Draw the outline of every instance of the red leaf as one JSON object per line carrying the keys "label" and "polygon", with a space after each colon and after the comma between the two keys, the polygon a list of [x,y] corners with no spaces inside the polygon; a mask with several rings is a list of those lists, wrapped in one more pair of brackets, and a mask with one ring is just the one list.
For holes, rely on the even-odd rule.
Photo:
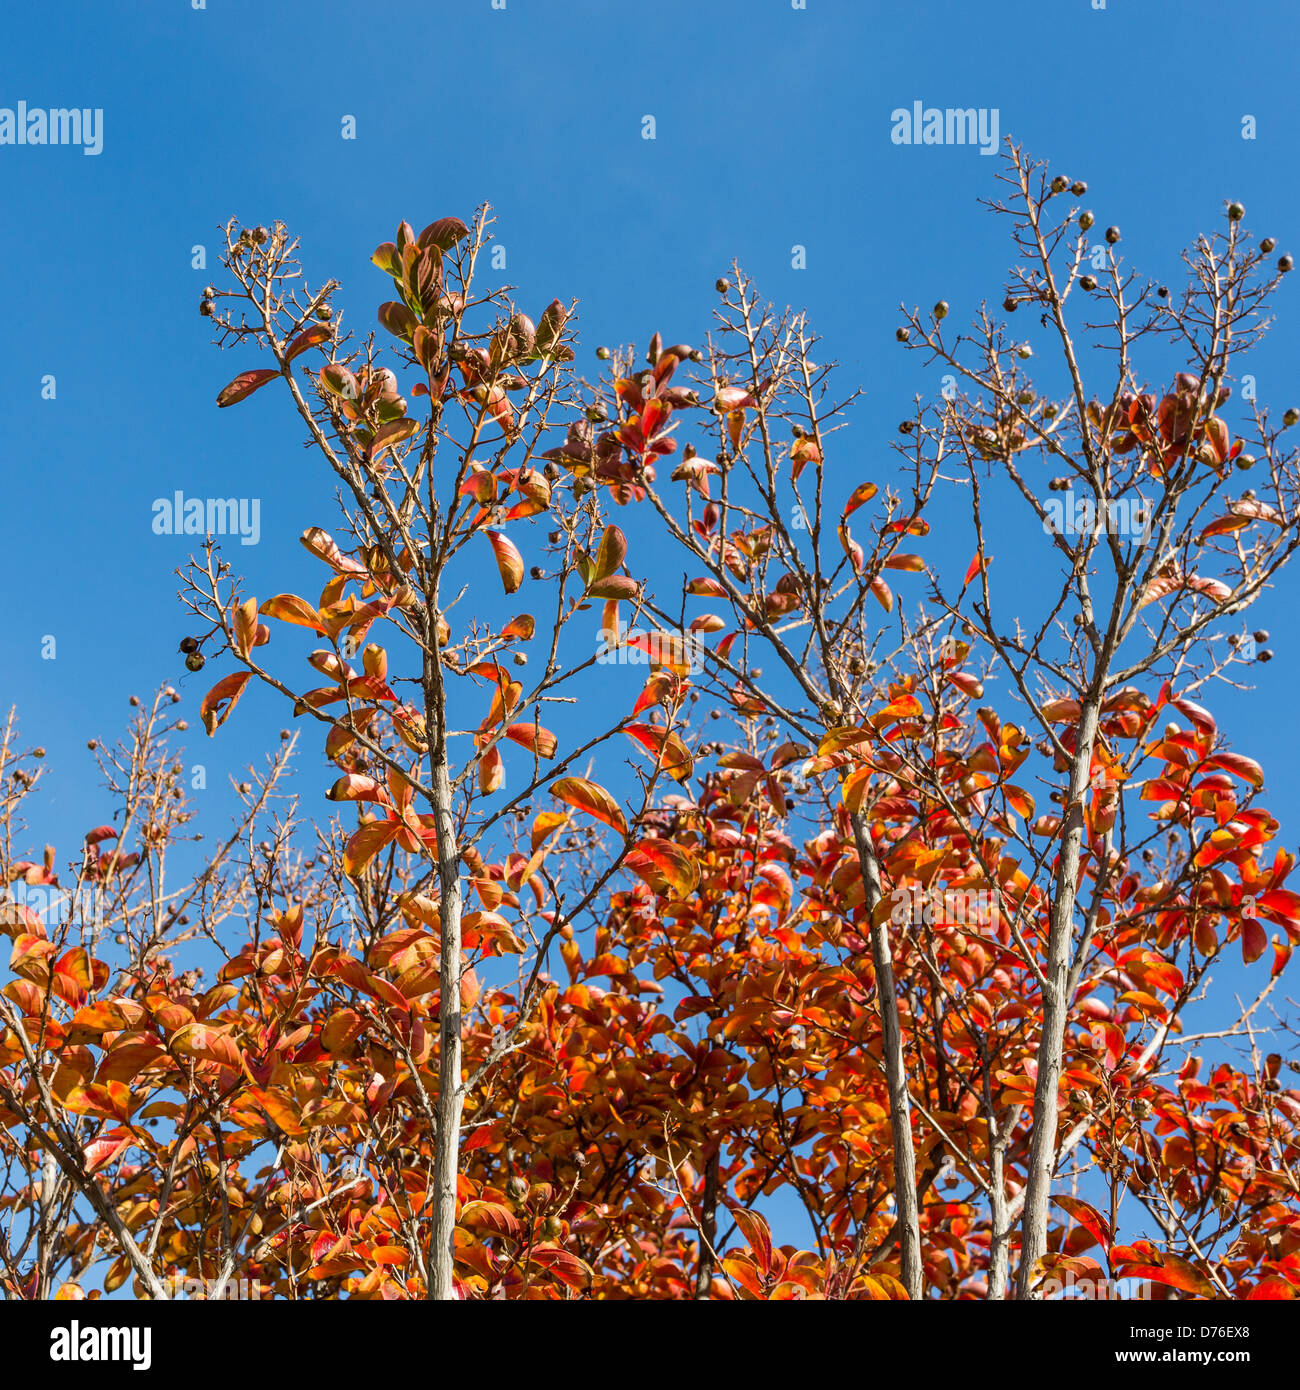
{"label": "red leaf", "polygon": [[256,369],[241,373],[228,384],[217,396],[217,406],[223,408],[243,400],[269,381],[280,374],[277,369]]}
{"label": "red leaf", "polygon": [[323,323],[308,328],[293,339],[286,349],[285,353],[286,361],[291,361],[302,353],[329,340],[332,334],[332,329]]}
{"label": "red leaf", "polygon": [[1242,917],[1241,936],[1243,962],[1248,965],[1252,963],[1262,955],[1268,944],[1267,934],[1256,916]]}
{"label": "red leaf", "polygon": [[548,1270],[569,1287],[582,1290],[592,1279],[592,1271],[586,1263],[576,1256],[558,1246],[545,1244],[534,1247],[529,1254],[530,1261]]}
{"label": "red leaf", "polygon": [[1068,1213],[1099,1241],[1103,1248],[1109,1252],[1113,1240],[1113,1236],[1108,1222],[1098,1211],[1087,1203],[1072,1196],[1064,1195],[1051,1199],[1059,1206]]}

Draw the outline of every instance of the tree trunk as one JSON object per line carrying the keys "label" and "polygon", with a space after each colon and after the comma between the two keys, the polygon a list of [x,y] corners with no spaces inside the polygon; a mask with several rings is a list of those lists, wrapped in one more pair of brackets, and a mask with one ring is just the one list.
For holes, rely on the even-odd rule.
{"label": "tree trunk", "polygon": [[[877,1005],[882,1028],[882,1052],[888,1087],[894,1168],[897,1236],[900,1249],[901,1281],[913,1301],[924,1296],[914,1153],[911,1128],[909,1094],[887,922],[870,925],[870,939],[875,976]],[[865,818],[859,813],[853,813],[852,822],[864,884],[866,913],[869,921],[883,896],[878,863]]]}
{"label": "tree trunk", "polygon": [[699,1251],[694,1299],[699,1300],[710,1299],[714,1266],[714,1243],[716,1236],[716,1212],[720,1158],[719,1147],[713,1147],[706,1158],[705,1180],[701,1204],[701,1217],[699,1227]]}
{"label": "tree trunk", "polygon": [[992,1301],[1005,1301],[1009,1288],[1009,1251],[1012,1219],[1006,1194],[1004,1149],[1002,1143],[996,1141],[991,1153],[990,1174],[990,1206],[991,1238],[989,1252],[988,1299]]}
{"label": "tree trunk", "polygon": [[1057,1159],[1058,1104],[1064,1033],[1071,1003],[1068,987],[1074,929],[1074,915],[1084,823],[1084,804],[1089,785],[1092,754],[1098,724],[1099,700],[1091,694],[1082,706],[1070,781],[1063,836],[1050,917],[1048,951],[1043,992],[1043,1015],[1039,1046],[1017,1286],[1018,1299],[1037,1298],[1030,1290],[1036,1264],[1046,1253],[1050,1197]]}
{"label": "tree trunk", "polygon": [[[434,1196],[430,1248],[428,1297],[437,1300],[454,1300],[453,1261],[459,1158],[459,1133],[463,1099],[461,1086],[462,1054],[462,1025],[460,980],[462,965],[461,919],[463,906],[458,845],[448,767],[445,699],[437,651],[425,651],[426,726],[430,743],[430,770],[433,814],[435,818],[440,889],[440,944],[441,978],[439,1008],[440,1053],[436,1113]],[[430,626],[429,642],[435,641],[436,617]]]}

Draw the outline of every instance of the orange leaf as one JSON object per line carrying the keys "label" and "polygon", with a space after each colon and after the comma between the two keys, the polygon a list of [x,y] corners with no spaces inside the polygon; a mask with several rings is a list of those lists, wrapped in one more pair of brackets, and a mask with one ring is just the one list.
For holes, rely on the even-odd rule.
{"label": "orange leaf", "polygon": [[586,779],[578,777],[567,777],[558,780],[550,786],[551,794],[579,810],[583,811],[625,835],[627,831],[626,821],[617,802],[604,788]]}
{"label": "orange leaf", "polygon": [[770,1230],[766,1221],[759,1213],[744,1208],[732,1207],[730,1209],[738,1227],[757,1259],[760,1268],[765,1276],[771,1273],[773,1253]]}
{"label": "orange leaf", "polygon": [[358,876],[374,856],[397,836],[402,827],[399,821],[383,820],[362,825],[350,838],[345,848],[343,865],[345,873],[352,877]]}
{"label": "orange leaf", "polygon": [[623,730],[631,739],[655,755],[660,769],[679,783],[689,779],[693,770],[693,758],[683,742],[677,734],[654,725],[630,724]]}
{"label": "orange leaf", "polygon": [[515,593],[522,584],[524,569],[523,559],[516,546],[502,532],[490,530],[486,532],[494,553],[506,594]]}
{"label": "orange leaf", "polygon": [[631,871],[641,877],[654,892],[662,894],[670,893],[679,898],[687,898],[698,884],[700,875],[699,865],[687,849],[667,839],[650,838],[639,842],[625,857],[624,864]]}
{"label": "orange leaf", "polygon": [[534,723],[517,723],[509,726],[505,731],[506,737],[535,753],[540,757],[548,759],[555,757],[557,749],[557,739],[553,733]]}
{"label": "orange leaf", "polygon": [[517,1238],[522,1232],[521,1223],[510,1208],[500,1203],[474,1199],[462,1206],[456,1224],[485,1227],[494,1234]]}
{"label": "orange leaf", "polygon": [[205,696],[200,707],[200,715],[210,737],[225,721],[237,703],[251,677],[250,672],[236,672],[220,680]]}
{"label": "orange leaf", "polygon": [[258,610],[261,615],[273,617],[287,623],[308,627],[321,634],[325,634],[327,630],[318,612],[309,604],[298,596],[291,594],[281,594],[265,601]]}

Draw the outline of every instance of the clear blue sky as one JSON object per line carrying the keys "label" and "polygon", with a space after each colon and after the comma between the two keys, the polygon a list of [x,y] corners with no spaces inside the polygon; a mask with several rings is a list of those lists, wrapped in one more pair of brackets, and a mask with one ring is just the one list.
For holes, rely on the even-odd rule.
{"label": "clear blue sky", "polygon": [[[193,540],[152,534],[152,501],[180,489],[193,496],[260,496],[262,543],[231,553],[257,594],[320,580],[295,543],[306,524],[333,522],[328,487],[308,467],[282,403],[267,396],[218,414],[214,394],[245,363],[211,349],[197,300],[213,272],[191,269],[191,247],[205,243],[215,264],[216,227],[233,214],[250,223],[282,218],[301,235],[310,279],[338,274],[354,321],[371,313],[386,284],[367,258],[403,216],[416,224],[494,203],[510,281],[537,310],[553,297],[581,299],[584,345],[665,335],[697,341],[709,324],[714,280],[736,256],[774,301],[806,306],[849,385],[867,388],[843,464],[848,485],[887,465],[887,446],[913,392],[937,389],[893,343],[896,304],[949,299],[964,318],[984,295],[996,304],[1009,255],[1004,226],[979,208],[1000,163],[971,148],[905,148],[890,143],[891,110],[924,104],[998,109],[1000,129],[1088,184],[1099,224],[1122,223],[1127,256],[1156,278],[1173,278],[1179,247],[1220,222],[1225,197],[1244,201],[1250,227],[1300,255],[1294,60],[1300,13],[1293,5],[1134,4],[1134,0],[884,4],[848,0],[664,0],[642,5],[613,0],[451,0],[391,7],[231,0],[71,3],[8,7],[0,56],[0,106],[102,108],[103,150],[0,145],[0,386],[5,502],[0,568],[8,601],[0,704],[18,703],[28,738],[49,748],[48,809],[62,856],[106,808],[91,800],[87,738],[119,729],[129,694],[184,675],[175,646],[186,630],[173,575]],[[1236,748],[1266,762],[1271,806],[1293,845],[1300,818],[1292,696],[1297,674],[1296,570],[1255,609],[1278,654],[1251,694],[1211,700]],[[215,816],[223,780],[272,741],[283,712],[252,692],[228,727],[185,759],[206,762]],[[1300,305],[1290,284],[1279,299],[1280,325],[1254,365],[1262,400],[1299,403]],[[181,685],[194,726],[207,673]],[[791,269],[793,245],[806,246],[807,269]],[[57,638],[57,660],[41,659],[45,635]],[[56,377],[56,400],[41,399],[44,375]],[[1242,140],[1243,116],[1256,118],[1257,139]],[[656,117],[656,140],[642,139],[643,116]],[[340,138],[348,114],[358,138]]]}

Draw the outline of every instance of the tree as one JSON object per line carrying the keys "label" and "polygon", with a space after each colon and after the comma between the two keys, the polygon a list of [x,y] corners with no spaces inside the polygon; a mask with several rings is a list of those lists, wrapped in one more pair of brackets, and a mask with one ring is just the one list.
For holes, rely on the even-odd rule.
{"label": "tree", "polygon": [[[10,724],[0,750],[2,926],[14,940],[0,1030],[1,1267],[8,1297],[91,1297],[124,1284],[158,1299],[195,1280],[209,1297],[249,1283],[283,1298],[1037,1298],[1068,1282],[1141,1279],[1181,1296],[1286,1297],[1297,1291],[1297,1091],[1285,1089],[1270,1000],[1300,929],[1259,761],[1224,747],[1204,692],[1252,655],[1244,634],[1218,655],[1211,634],[1258,596],[1295,546],[1295,463],[1262,413],[1244,426],[1270,477],[1266,495],[1227,499],[1226,475],[1249,457],[1225,420],[1227,357],[1257,336],[1269,289],[1234,206],[1225,235],[1191,252],[1189,297],[1143,321],[1113,249],[1107,332],[1119,368],[1096,403],[1083,388],[1073,316],[1093,252],[1063,183],[1011,152],[1012,224],[1032,267],[1014,272],[1008,307],[1035,296],[1063,357],[1059,385],[1027,383],[1028,349],[981,309],[973,335],[948,338],[948,305],[907,317],[898,337],[966,383],[904,420],[893,481],[844,475],[853,396],[838,396],[804,315],[771,311],[739,269],[719,284],[718,329],[706,342],[598,352],[611,376],[590,387],[576,375],[573,314],[555,300],[535,323],[476,274],[491,219],[403,227],[372,258],[398,296],[377,311],[387,344],[345,332],[335,281],[307,290],[286,228],[226,229],[230,285],[203,296],[222,345],[268,354],[219,394],[224,408],[278,381],[321,474],[340,483],[342,540],[313,525],[301,539],[324,584],[315,604],[287,589],[259,603],[210,541],[184,573],[187,668],[228,663],[199,706],[211,736],[252,688],[323,733],[330,821],[302,814],[285,781],[296,734],[242,783],[230,834],[197,850],[173,741],[188,731],[165,687],[116,751],[95,746],[117,812],[70,861],[31,856],[22,819],[43,767]],[[1002,590],[988,572],[1008,499],[1028,509],[1064,565],[1059,589]],[[955,464],[972,507],[957,569],[922,553]],[[1186,373],[1161,400],[1136,375],[1129,348],[1162,333],[1183,342]],[[1214,975],[1230,946],[1262,976],[1269,921],[1280,933],[1251,1003],[1229,1010]],[[812,1247],[776,1246],[762,1208],[780,1190],[805,1213]],[[1042,497],[1027,468],[1037,450],[1091,505]],[[308,634],[306,681],[275,650]]]}
{"label": "tree", "polygon": [[[691,759],[672,728],[674,709],[665,691],[650,691],[635,711],[564,745],[540,722],[543,709],[575,702],[598,662],[599,646],[573,665],[560,662],[565,629],[595,600],[604,603],[608,625],[617,626],[618,604],[638,591],[624,567],[628,546],[622,532],[553,487],[558,469],[539,465],[539,448],[562,413],[576,415],[564,305],[555,299],[535,323],[497,291],[477,292],[474,269],[489,232],[482,214],[473,228],[445,217],[416,234],[407,223],[371,259],[390,276],[398,298],[379,306],[378,321],[396,340],[396,362],[423,374],[412,393],[428,403],[424,418],[414,417],[372,339],[355,346],[342,334],[331,305],[334,281],[313,296],[298,287],[294,247],[282,225],[227,233],[226,265],[240,287],[209,311],[226,345],[253,342],[269,351],[277,366],[242,373],[219,395],[218,405],[231,405],[280,376],[314,447],[351,494],[344,520],[357,548],[348,554],[315,527],[302,540],[331,572],[317,607],[286,593],[259,604],[222,585],[225,568],[211,564],[191,574],[189,601],[247,669],[220,681],[203,705],[210,732],[224,720],[252,675],[268,683],[328,727],[327,753],[343,771],[330,796],[375,805],[383,814],[364,817],[344,856],[377,933],[402,906],[372,893],[365,871],[388,846],[434,861],[439,892],[425,911],[439,934],[439,962],[461,962],[466,925],[478,941],[499,930],[511,949],[525,949],[493,914],[502,892],[480,886],[483,909],[464,921],[463,863],[504,816],[523,820],[531,798],[546,790],[561,803],[626,834],[625,814],[604,787],[578,775],[558,777],[621,728],[649,750],[653,768],[643,780],[642,809],[650,804],[659,776],[689,777]],[[461,1070],[462,1005],[451,988],[440,992],[436,1125],[436,1204],[430,1255],[430,1297],[451,1298],[459,1129],[468,1086]],[[489,544],[506,595],[525,587],[525,561],[507,529],[545,514],[554,566],[530,569],[531,590],[547,589],[541,634],[545,665],[527,687],[502,664],[507,653],[522,667],[539,627],[532,613],[521,614],[496,629],[475,613],[453,641],[454,586],[463,571],[471,594],[483,581],[468,547]],[[585,884],[576,907],[544,880],[544,848],[569,824],[569,812],[551,810],[542,815],[522,877],[534,885],[541,930],[517,1028],[522,1026],[548,945],[620,864],[622,852]],[[259,664],[254,650],[268,634],[258,614],[310,629],[331,643],[309,660],[332,684],[296,694]],[[391,624],[418,666],[419,705],[399,702],[388,676],[388,652],[376,642],[360,649],[375,622]],[[453,754],[453,679],[491,694],[463,756]],[[530,754],[520,789],[492,808],[481,805],[503,788],[508,741]],[[326,364],[300,382],[292,363],[318,351]],[[633,715],[653,706],[667,709],[660,725],[637,723]],[[443,468],[440,452],[456,451],[455,466]],[[360,650],[362,671],[347,665]]]}
{"label": "tree", "polygon": [[[1264,330],[1269,298],[1292,263],[1287,255],[1266,270],[1271,241],[1254,250],[1243,230],[1241,204],[1228,205],[1225,232],[1199,239],[1185,256],[1188,284],[1176,294],[1143,284],[1118,256],[1119,228],[1107,227],[1102,245],[1089,242],[1094,215],[1073,202],[1087,191],[1012,149],[1005,177],[1013,201],[993,207],[1012,219],[1014,243],[1026,262],[1009,277],[1004,310],[1040,305],[1065,376],[1058,395],[1035,388],[1024,348],[982,310],[971,337],[946,340],[942,305],[927,324],[913,311],[904,341],[950,367],[967,389],[947,403],[941,437],[917,420],[917,436],[938,451],[955,436],[971,490],[976,545],[968,601],[938,602],[1006,670],[1063,778],[1054,795],[1062,808],[1047,954],[1038,982],[1042,999],[1032,1150],[1022,1226],[1020,1293],[1028,1297],[1036,1264],[1045,1253],[1048,1210],[1058,1157],[1057,1118],[1065,1029],[1096,927],[1096,904],[1079,901],[1080,874],[1092,878],[1099,899],[1148,837],[1128,831],[1124,791],[1137,784],[1144,760],[1172,752],[1178,765],[1220,768],[1217,785],[1187,806],[1188,782],[1179,775],[1147,783],[1142,796],[1173,796],[1158,817],[1167,824],[1165,881],[1200,897],[1206,881],[1263,831],[1253,813],[1238,807],[1232,776],[1258,789],[1263,773],[1247,761],[1214,759],[1215,721],[1188,698],[1226,669],[1242,664],[1255,642],[1235,632],[1224,657],[1211,642],[1256,600],[1300,544],[1296,466],[1266,414],[1253,403],[1247,423],[1260,455],[1233,436],[1223,413],[1233,372]],[[1033,616],[995,606],[987,573],[984,474],[1013,488],[1067,568],[1059,585]],[[1112,741],[1152,718],[1133,683],[1143,678],[1159,690],[1155,710],[1170,704],[1193,725],[1117,758]],[[1135,349],[1169,342],[1183,366],[1168,393],[1153,392],[1134,361]],[[1100,390],[1089,390],[1075,336],[1109,358]],[[1047,486],[1067,493],[1065,505],[1042,495],[1030,472],[1035,461],[1065,470]],[[1232,477],[1259,464],[1263,488],[1232,497]],[[1248,917],[1246,959],[1264,951],[1264,930]],[[1199,924],[1197,950],[1212,956],[1213,926]],[[1198,817],[1216,824],[1205,838],[1193,831]]]}
{"label": "tree", "polygon": [[[1117,227],[1091,246],[1092,215],[1062,197],[1087,191],[1011,150],[1007,164],[1015,242],[1028,264],[1012,272],[1003,310],[1034,302],[1062,357],[1059,397],[1028,381],[1030,348],[981,307],[971,336],[947,337],[948,302],[907,316],[898,340],[946,365],[966,388],[903,421],[904,484],[888,492],[869,550],[849,534],[850,517],[878,494],[874,480],[858,482],[841,506],[833,550],[824,495],[828,436],[846,404],[829,400],[803,316],[766,312],[743,275],[721,283],[720,335],[709,358],[717,451],[711,464],[688,443],[674,477],[677,496],[656,488],[647,468],[636,476],[669,535],[707,574],[684,585],[682,595],[706,595],[729,606],[733,629],[705,658],[714,694],[731,707],[776,717],[801,739],[821,725],[822,749],[860,748],[905,737],[922,713],[909,683],[873,721],[866,717],[886,636],[866,621],[870,595],[889,613],[894,601],[884,570],[931,571],[935,590],[915,625],[899,617],[898,647],[939,644],[942,677],[976,700],[984,681],[959,671],[975,641],[1044,737],[1036,750],[1052,762],[1041,774],[1063,814],[1034,822],[1048,843],[1037,848],[1012,818],[1033,814],[1033,797],[1014,787],[1000,829],[1027,853],[1031,874],[1050,873],[1045,960],[1017,937],[1040,1002],[1029,1172],[1023,1202],[1019,1295],[1030,1297],[1046,1252],[1049,1204],[1058,1162],[1081,1132],[1058,1144],[1057,1121],[1067,1023],[1096,951],[1099,916],[1111,891],[1129,882],[1132,855],[1166,852],[1162,891],[1210,902],[1228,910],[1249,962],[1264,951],[1247,851],[1272,831],[1251,802],[1264,777],[1258,764],[1217,748],[1214,719],[1188,697],[1248,656],[1257,639],[1234,633],[1226,659],[1213,656],[1214,627],[1248,608],[1292,555],[1298,539],[1295,461],[1257,407],[1249,423],[1267,472],[1266,493],[1230,497],[1228,479],[1257,463],[1222,417],[1230,370],[1263,332],[1267,300],[1292,262],[1263,271],[1272,243],[1251,250],[1237,203],[1228,207],[1227,232],[1196,242],[1182,296],[1142,288],[1116,257]],[[878,914],[884,886],[863,808],[873,771],[898,771],[867,756],[845,788],[865,890],[890,1101],[903,1279],[912,1298],[921,1290],[909,1096],[890,934]],[[1031,619],[1018,610],[1022,595],[993,608],[986,529],[990,490],[1010,484],[1069,567],[1060,587]],[[955,597],[919,555],[899,553],[901,538],[929,532],[923,513],[945,459],[968,475],[975,553]],[[944,764],[955,758],[938,738],[906,767],[964,840],[976,844],[994,810],[981,788],[975,808],[954,797]],[[1081,329],[1110,353],[1104,397],[1090,398],[1075,347],[1071,296],[1106,305],[1103,323]],[[662,436],[668,425],[658,397],[660,338],[638,374],[624,361],[612,392],[633,419],[651,413]],[[1131,355],[1146,338],[1174,342],[1186,368],[1163,398],[1148,392]],[[1141,793],[1173,797],[1156,814],[1168,836],[1130,828],[1129,796],[1151,759],[1166,765]],[[1002,746],[991,771],[1021,763],[1031,752],[1024,732],[988,711],[981,717]],[[1053,492],[1082,486],[1082,504],[1041,498],[1025,470],[1034,455],[1067,471],[1049,483]],[[1187,974],[1199,981],[1220,947],[1214,913],[1189,928],[1198,958]],[[754,646],[775,655],[783,684],[763,683],[749,663]],[[1153,741],[1153,722],[1168,707],[1192,722]],[[1294,931],[1290,900],[1279,901],[1271,919]],[[1106,264],[1107,289],[1082,268]],[[1290,863],[1280,863],[1266,890],[1279,889]],[[693,620],[691,630],[722,628],[712,616]],[[1243,883],[1223,880],[1228,864],[1243,869]],[[1217,827],[1204,839],[1194,831],[1200,817]],[[1092,901],[1080,899],[1080,882],[1091,879]],[[1122,758],[1116,742],[1141,740]],[[933,651],[914,664],[932,672]]]}

